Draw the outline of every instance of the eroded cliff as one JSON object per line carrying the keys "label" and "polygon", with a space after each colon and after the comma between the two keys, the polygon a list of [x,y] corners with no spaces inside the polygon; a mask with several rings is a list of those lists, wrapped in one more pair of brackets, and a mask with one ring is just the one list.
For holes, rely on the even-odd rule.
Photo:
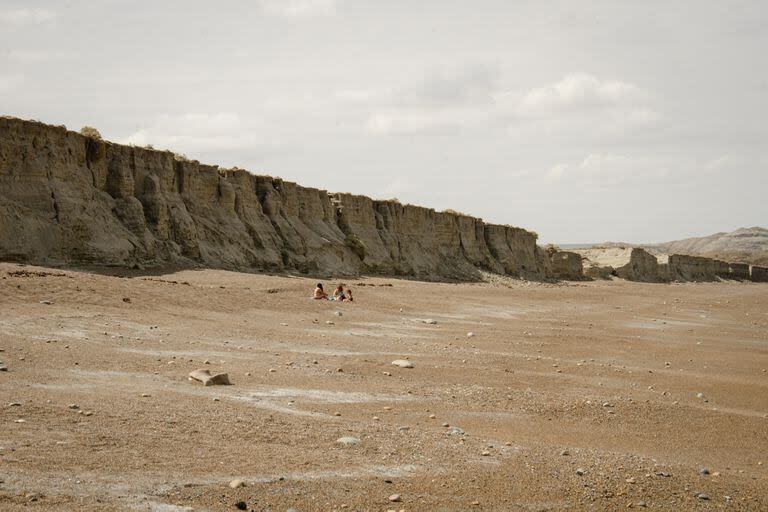
{"label": "eroded cliff", "polygon": [[[477,279],[481,270],[534,279],[554,277],[552,257],[536,245],[537,235],[520,228],[488,224],[477,218],[349,194],[336,194],[237,169],[223,169],[176,157],[173,153],[111,143],[80,135],[65,128],[11,118],[0,118],[0,258],[43,264],[88,264],[121,266],[198,265],[222,268],[266,270],[295,270],[307,273],[344,274],[366,273],[411,276],[426,279]],[[580,262],[564,257],[569,263],[566,277],[581,274]]]}

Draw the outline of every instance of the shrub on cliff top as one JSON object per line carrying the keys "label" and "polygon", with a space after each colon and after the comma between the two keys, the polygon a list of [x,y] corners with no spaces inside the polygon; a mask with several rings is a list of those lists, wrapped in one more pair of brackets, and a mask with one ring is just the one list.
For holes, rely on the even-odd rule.
{"label": "shrub on cliff top", "polygon": [[85,125],[80,130],[80,134],[93,139],[101,140],[102,138],[101,134],[96,128]]}

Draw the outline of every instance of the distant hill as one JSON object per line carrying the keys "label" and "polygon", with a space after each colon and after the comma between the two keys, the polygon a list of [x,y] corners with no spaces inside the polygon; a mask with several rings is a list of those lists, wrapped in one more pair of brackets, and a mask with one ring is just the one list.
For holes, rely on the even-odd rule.
{"label": "distant hill", "polygon": [[662,243],[640,244],[635,244],[623,242],[603,242],[577,251],[588,257],[599,258],[604,259],[615,253],[623,257],[622,249],[636,247],[641,247],[662,258],[669,254],[681,254],[710,257],[730,262],[741,262],[764,266],[768,266],[768,229],[759,227],[738,228],[730,233],[722,232],[703,237],[696,237]]}
{"label": "distant hill", "polygon": [[768,229],[756,227],[740,228],[729,233],[722,232],[703,237],[697,237],[657,244],[647,246],[660,252],[706,256],[732,262],[742,262],[760,265],[768,265]]}

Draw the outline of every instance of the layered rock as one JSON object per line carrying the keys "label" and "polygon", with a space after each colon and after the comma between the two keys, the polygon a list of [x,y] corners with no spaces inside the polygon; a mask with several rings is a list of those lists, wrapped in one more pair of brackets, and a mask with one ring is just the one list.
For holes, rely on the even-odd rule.
{"label": "layered rock", "polygon": [[663,280],[660,274],[659,265],[657,258],[642,248],[632,248],[630,253],[629,262],[615,269],[618,276],[628,280],[646,282],[659,282]]}
{"label": "layered rock", "polygon": [[755,266],[751,266],[751,270],[750,279],[754,282],[768,282],[768,267]]}
{"label": "layered rock", "polygon": [[478,218],[348,194],[333,194],[266,176],[257,176],[240,169],[223,169],[176,157],[173,153],[120,145],[89,138],[60,127],[0,117],[0,258],[44,264],[153,265],[177,264],[236,269],[295,270],[307,273],[342,274],[374,273],[434,279],[477,279],[481,269],[535,280],[550,277],[581,278],[581,266],[568,254],[555,259],[536,245],[537,234],[516,227],[487,224]]}

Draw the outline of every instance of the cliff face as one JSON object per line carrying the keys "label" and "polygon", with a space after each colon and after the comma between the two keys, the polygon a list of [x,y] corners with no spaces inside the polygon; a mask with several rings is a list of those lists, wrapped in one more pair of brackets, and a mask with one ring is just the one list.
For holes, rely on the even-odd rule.
{"label": "cliff face", "polygon": [[660,274],[658,261],[656,257],[641,248],[632,248],[630,254],[630,258],[628,263],[615,269],[618,276],[628,280],[647,282],[658,282],[662,280]]}
{"label": "cliff face", "polygon": [[481,269],[527,278],[553,277],[550,257],[536,245],[536,234],[519,228],[487,224],[476,218],[348,194],[333,194],[266,176],[256,176],[242,170],[225,170],[191,161],[176,159],[172,153],[119,145],[88,138],[60,127],[0,117],[0,258],[46,264],[155,265],[178,263],[237,269],[280,270],[342,274],[369,273],[391,274],[424,278],[476,279]]}

